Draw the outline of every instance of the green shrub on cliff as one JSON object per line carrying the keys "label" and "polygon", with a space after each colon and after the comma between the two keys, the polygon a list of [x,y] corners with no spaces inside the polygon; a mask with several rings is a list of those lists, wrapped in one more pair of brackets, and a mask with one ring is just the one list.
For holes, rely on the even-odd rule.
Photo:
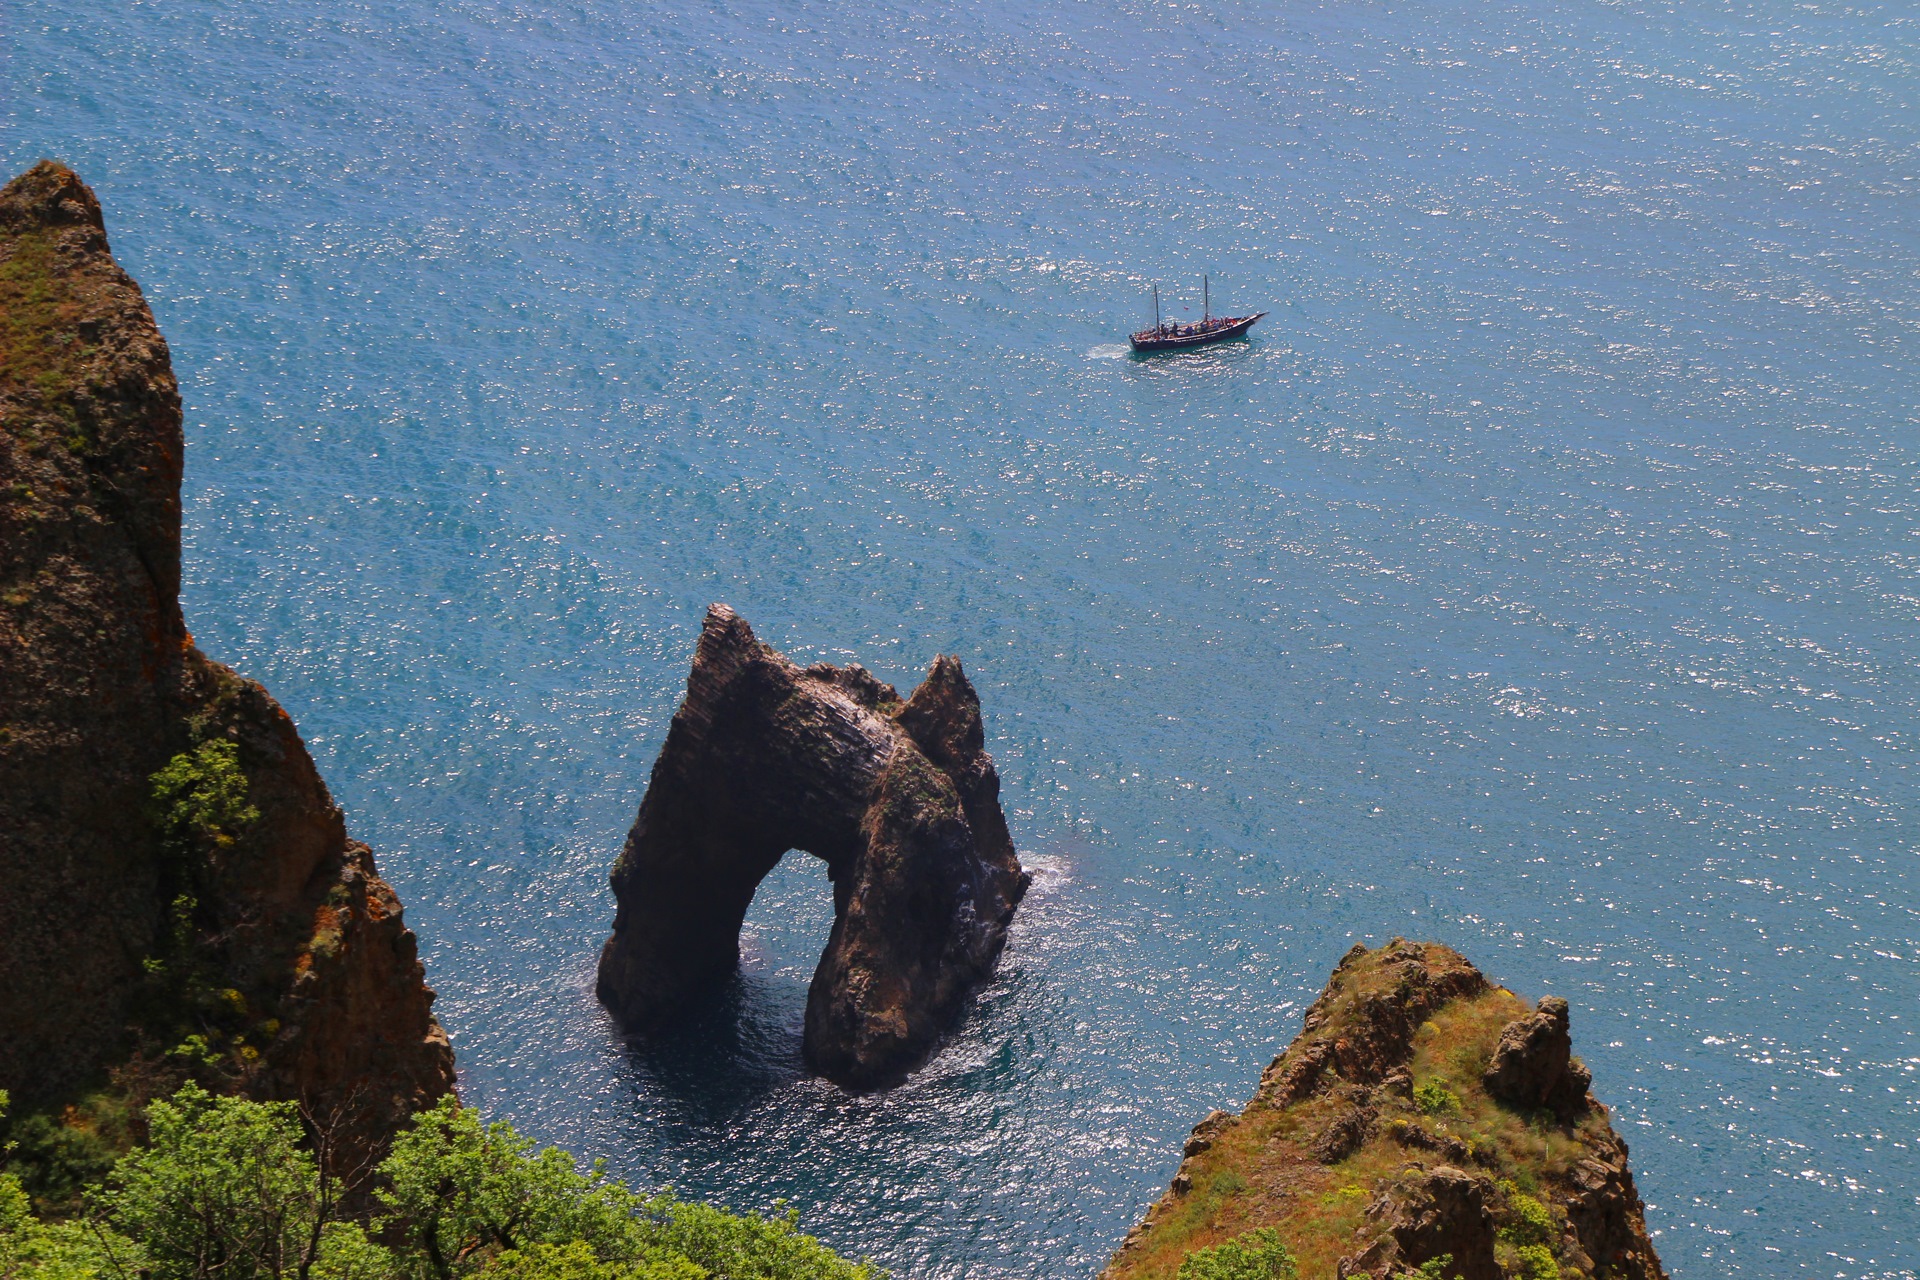
{"label": "green shrub on cliff", "polygon": [[1501,1229],[1501,1236],[1516,1246],[1545,1245],[1557,1236],[1552,1212],[1539,1200],[1520,1191],[1514,1183],[1503,1180],[1499,1188],[1505,1194],[1511,1217],[1510,1223]]}
{"label": "green shrub on cliff", "polygon": [[1180,1262],[1177,1280],[1293,1280],[1297,1273],[1293,1257],[1277,1230],[1270,1228],[1260,1228],[1216,1245],[1191,1252]]}
{"label": "green shrub on cliff", "polygon": [[1558,1264],[1550,1249],[1545,1244],[1535,1244],[1519,1247],[1515,1252],[1516,1280],[1560,1280],[1561,1274]]}
{"label": "green shrub on cliff", "polygon": [[257,1061],[257,1051],[244,1042],[252,1021],[245,996],[233,986],[221,953],[217,923],[200,898],[218,899],[213,874],[221,859],[262,815],[251,802],[249,778],[240,764],[237,744],[225,738],[210,738],[172,758],[149,778],[149,815],[164,853],[162,891],[171,901],[151,954],[143,958],[143,979],[131,1018],[140,1037],[141,1060],[159,1063],[174,1084],[186,1077],[231,1088]]}
{"label": "green shrub on cliff", "polygon": [[225,738],[212,738],[174,757],[149,779],[156,820],[164,847],[188,868],[209,854],[230,847],[261,814],[250,802],[248,778],[239,763],[237,746]]}
{"label": "green shrub on cliff", "polygon": [[1460,1097],[1439,1080],[1427,1080],[1419,1083],[1414,1090],[1415,1103],[1422,1114],[1430,1116],[1459,1114],[1462,1105]]}
{"label": "green shrub on cliff", "polygon": [[662,1195],[640,1196],[596,1166],[584,1171],[556,1147],[539,1150],[502,1121],[490,1125],[449,1098],[418,1116],[363,1188],[375,1207],[367,1223],[346,1213],[342,1186],[314,1159],[294,1105],[217,1097],[190,1083],[148,1109],[149,1143],[123,1156],[88,1195],[85,1214],[67,1223],[49,1223],[34,1216],[16,1178],[0,1174],[0,1280],[359,1280],[884,1280],[874,1268],[845,1261],[797,1229],[792,1215],[772,1220],[736,1215]]}

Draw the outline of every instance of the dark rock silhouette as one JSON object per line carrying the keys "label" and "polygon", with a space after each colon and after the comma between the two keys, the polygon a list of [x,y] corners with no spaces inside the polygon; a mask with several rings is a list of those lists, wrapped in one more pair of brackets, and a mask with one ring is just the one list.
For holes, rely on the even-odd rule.
{"label": "dark rock silhouette", "polygon": [[723,604],[707,613],[688,682],[631,832],[611,875],[618,911],[598,969],[598,996],[625,1027],[640,1029],[684,1007],[737,966],[739,930],[756,887],[790,848],[825,859],[834,888],[835,922],[809,992],[803,1049],[810,1067],[847,1088],[873,1088],[896,1082],[926,1058],[995,961],[1029,877],[1019,865],[998,800],[999,781],[984,743],[978,700],[957,659],[941,656],[909,701],[856,665],[798,667],[755,638],[747,623]]}
{"label": "dark rock silhouette", "polygon": [[[319,1114],[342,1117],[341,1148],[377,1146],[417,1107],[452,1088],[452,1058],[397,900],[364,845],[353,840],[288,715],[263,689],[195,648],[180,611],[182,416],[168,350],[137,284],[112,260],[97,198],[68,167],[44,161],[0,191],[0,1029],[0,1084],[23,1110],[60,1103],[116,1074],[132,1092],[166,1086],[183,1022],[203,1030],[201,1053],[220,1056],[215,1083],[260,1096],[303,1100]],[[155,774],[184,758],[194,769],[225,765],[237,792],[223,830],[204,815],[172,830],[155,797]]]}

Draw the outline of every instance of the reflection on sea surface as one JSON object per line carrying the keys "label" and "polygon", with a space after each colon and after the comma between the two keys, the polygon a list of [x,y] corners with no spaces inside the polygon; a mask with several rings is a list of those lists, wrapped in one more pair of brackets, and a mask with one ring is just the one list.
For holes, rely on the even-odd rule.
{"label": "reflection on sea surface", "polygon": [[[1552,3],[1302,6],[741,0],[717,4],[20,3],[9,9],[8,164],[59,154],[100,187],[116,252],[147,290],[176,357],[187,407],[187,614],[203,647],[270,686],[304,729],[331,787],[407,902],[471,1100],[635,1178],[762,1209],[785,1197],[832,1244],[922,1277],[1089,1276],[1174,1169],[1189,1124],[1246,1094],[1354,937],[1435,936],[1522,992],[1569,997],[1577,1045],[1628,1140],[1660,1249],[1677,1277],[1909,1276],[1920,1219],[1915,1076],[1914,567],[1920,265],[1907,218],[1916,26],[1907,11],[1752,0],[1723,7]],[[796,1020],[832,913],[818,868],[787,858],[752,906],[747,969],[690,1022],[629,1049],[592,999],[593,964],[612,917],[605,880],[680,692],[703,608],[717,599],[796,659],[857,660],[908,689],[938,651],[959,653],[980,692],[1021,855],[1043,871],[990,984],[946,1050],[901,1090],[853,1098],[798,1073]],[[1146,361],[1096,358],[1143,324],[1149,289],[1206,273],[1235,309],[1270,309],[1246,342]]]}

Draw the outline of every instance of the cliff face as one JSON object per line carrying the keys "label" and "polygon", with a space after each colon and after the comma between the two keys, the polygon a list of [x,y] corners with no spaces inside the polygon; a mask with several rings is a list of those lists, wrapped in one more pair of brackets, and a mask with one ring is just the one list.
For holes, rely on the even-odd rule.
{"label": "cliff face", "polygon": [[97,200],[70,169],[45,161],[0,191],[0,1029],[0,1085],[24,1105],[64,1098],[111,1072],[163,1082],[185,1070],[261,1096],[302,1099],[324,1110],[351,1109],[353,1134],[375,1143],[409,1112],[452,1088],[452,1060],[398,904],[365,846],[353,841],[288,716],[261,687],[198,652],[179,611],[182,420],[169,354],[136,283],[112,261]]}
{"label": "cliff face", "polygon": [[871,1088],[896,1081],[925,1058],[997,958],[1016,905],[1027,887],[998,800],[999,780],[985,748],[978,701],[956,658],[941,657],[908,701],[857,666],[800,668],[760,642],[733,610],[715,604],[707,616],[682,705],[676,713],[634,826],[611,877],[619,909],[599,966],[599,997],[628,1026],[643,1026],[681,1008],[736,965],[741,922],[758,884],[790,848],[824,858],[834,885],[835,923],[809,992],[803,1047],[813,1068],[846,1087]]}
{"label": "cliff face", "polygon": [[1128,1236],[1101,1280],[1172,1279],[1186,1254],[1264,1227],[1276,1230],[1307,1277],[1399,1277],[1445,1258],[1437,1273],[1462,1280],[1664,1280],[1620,1139],[1571,1048],[1567,1002],[1550,998],[1531,1008],[1444,946],[1395,941],[1373,952],[1357,945],[1342,961],[1292,1045],[1266,1069],[1254,1099],[1239,1116],[1216,1110],[1195,1128],[1172,1186]]}

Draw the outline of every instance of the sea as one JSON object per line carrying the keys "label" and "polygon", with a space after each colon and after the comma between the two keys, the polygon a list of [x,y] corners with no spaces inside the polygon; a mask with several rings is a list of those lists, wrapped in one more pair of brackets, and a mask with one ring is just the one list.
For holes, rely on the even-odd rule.
{"label": "sea", "polygon": [[[11,0],[0,20],[0,158],[10,175],[49,155],[79,169],[170,342],[187,415],[185,612],[199,644],[275,693],[406,905],[471,1104],[639,1184],[771,1213],[906,1278],[1091,1277],[1174,1172],[1185,1131],[1211,1108],[1241,1106],[1347,948],[1401,936],[1448,942],[1518,993],[1567,997],[1577,1046],[1626,1139],[1656,1245],[1675,1278],[1914,1278],[1920,1265],[1920,793],[1920,9],[1865,0],[986,0],[940,11],[892,0]],[[860,662],[906,693],[938,653],[958,654],[979,691],[1017,845],[1036,878],[998,969],[946,1047],[902,1088],[856,1097],[805,1074],[799,1051],[806,986],[832,917],[822,862],[791,854],[752,903],[740,973],[680,1026],[629,1045],[593,999],[594,963],[613,914],[607,882],[715,600],[797,661]],[[1267,312],[1247,341],[1147,360],[1127,353],[1128,330],[1201,314],[1204,275],[1214,312]]]}

